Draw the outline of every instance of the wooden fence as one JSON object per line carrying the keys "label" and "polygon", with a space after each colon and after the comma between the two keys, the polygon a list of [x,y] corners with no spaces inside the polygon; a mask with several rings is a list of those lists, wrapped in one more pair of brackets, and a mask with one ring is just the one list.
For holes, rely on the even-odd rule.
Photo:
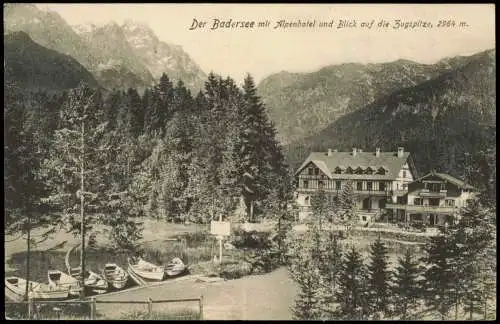
{"label": "wooden fence", "polygon": [[52,312],[56,313],[56,318],[60,319],[61,313],[63,309],[73,305],[83,306],[88,308],[88,318],[95,321],[96,317],[97,304],[140,304],[147,305],[148,312],[147,313],[150,317],[153,313],[153,304],[165,304],[191,302],[198,302],[198,315],[196,319],[203,320],[203,295],[198,298],[176,299],[154,300],[150,298],[143,301],[137,301],[127,300],[123,301],[103,300],[97,300],[94,296],[89,299],[81,300],[51,301],[32,300],[19,302],[5,301],[5,314],[6,318],[13,319],[12,315],[8,316],[7,306],[12,305],[16,306],[20,305],[24,305],[28,308],[20,312],[26,314],[27,319],[41,319],[39,311],[41,306],[53,305]]}

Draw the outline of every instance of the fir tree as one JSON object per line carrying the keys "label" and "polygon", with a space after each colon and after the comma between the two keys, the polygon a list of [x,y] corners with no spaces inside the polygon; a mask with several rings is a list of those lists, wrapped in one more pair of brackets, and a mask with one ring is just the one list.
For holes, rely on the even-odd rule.
{"label": "fir tree", "polygon": [[390,291],[389,292],[390,273],[388,269],[388,261],[387,248],[379,237],[370,247],[371,261],[367,268],[369,277],[368,282],[369,291],[367,292],[369,296],[370,308],[373,313],[380,313],[385,314],[388,310]]}
{"label": "fir tree", "polygon": [[322,285],[323,295],[322,301],[323,311],[327,317],[333,319],[334,315],[333,311],[337,293],[337,289],[339,285],[339,279],[342,268],[342,262],[343,250],[338,237],[333,231],[329,231],[325,246],[325,251],[324,262],[320,265],[320,269],[322,278]]}
{"label": "fir tree", "polygon": [[419,265],[419,261],[415,258],[413,249],[407,249],[403,258],[399,257],[398,260],[398,264],[393,273],[393,282],[394,284],[392,290],[394,294],[394,311],[396,316],[403,320],[413,319],[414,314],[418,306],[418,302],[421,295],[421,290],[419,278],[421,271]]}
{"label": "fir tree", "polygon": [[441,235],[431,238],[431,242],[424,247],[425,255],[421,260],[426,264],[426,268],[424,275],[423,285],[425,302],[431,311],[437,311],[440,315],[442,320],[446,319],[449,312],[454,304],[456,295],[455,291],[456,287],[455,277],[457,269],[455,269],[453,260],[455,251],[454,244],[446,233],[441,233]]}
{"label": "fir tree", "polygon": [[[95,224],[107,201],[103,177],[105,177],[104,171],[110,163],[105,156],[109,149],[106,142],[102,140],[104,136],[106,123],[103,123],[101,104],[99,93],[82,84],[80,87],[72,91],[64,108],[61,128],[56,131],[50,157],[43,164],[46,174],[46,180],[51,190],[48,196],[44,201],[52,204],[64,213],[64,224],[69,226],[68,231],[78,233],[82,236],[82,251],[85,250],[84,238],[89,229]],[[85,273],[84,254],[82,252],[81,277],[83,287],[83,273]]]}
{"label": "fir tree", "polygon": [[367,302],[366,297],[366,283],[367,279],[366,274],[366,270],[359,252],[353,247],[346,253],[339,281],[339,289],[336,295],[338,306],[334,314],[336,319],[355,320],[359,320],[366,319]]}

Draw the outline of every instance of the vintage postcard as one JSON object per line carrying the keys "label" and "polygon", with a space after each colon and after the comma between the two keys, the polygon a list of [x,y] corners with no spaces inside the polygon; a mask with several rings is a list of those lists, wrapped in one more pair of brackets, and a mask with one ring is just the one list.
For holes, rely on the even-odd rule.
{"label": "vintage postcard", "polygon": [[8,3],[3,6],[4,34],[4,175],[5,319],[126,320],[496,320],[496,61],[494,4],[270,4]]}

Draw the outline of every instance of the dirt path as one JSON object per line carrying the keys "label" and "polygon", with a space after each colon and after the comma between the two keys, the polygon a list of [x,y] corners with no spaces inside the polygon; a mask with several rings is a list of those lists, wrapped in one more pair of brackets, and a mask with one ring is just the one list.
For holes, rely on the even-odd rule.
{"label": "dirt path", "polygon": [[[285,268],[281,268],[271,273],[263,275],[258,275],[232,280],[210,283],[198,282],[194,279],[167,283],[161,285],[108,296],[100,296],[97,300],[131,300],[144,301],[151,297],[153,300],[183,298],[197,298],[202,295],[204,300],[204,318],[208,320],[289,320],[293,318],[290,310],[296,295],[296,289]],[[97,304],[97,313],[105,314],[107,318],[118,318],[124,313],[147,309],[146,305],[112,304]],[[158,311],[176,308],[188,308],[196,310],[199,305],[195,302],[175,305],[171,304],[154,304],[154,310]]]}

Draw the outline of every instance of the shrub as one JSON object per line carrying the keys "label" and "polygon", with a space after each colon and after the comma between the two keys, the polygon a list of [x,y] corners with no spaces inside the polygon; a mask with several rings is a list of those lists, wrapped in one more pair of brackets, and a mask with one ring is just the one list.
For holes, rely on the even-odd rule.
{"label": "shrub", "polygon": [[234,233],[231,243],[237,248],[250,249],[262,249],[269,248],[271,243],[269,238],[270,234],[267,232],[263,232],[251,231],[247,232],[241,229],[237,229]]}
{"label": "shrub", "polygon": [[243,277],[252,274],[252,265],[245,261],[232,261],[224,262],[223,260],[222,264],[217,265],[216,269],[220,277],[226,279],[235,279]]}

